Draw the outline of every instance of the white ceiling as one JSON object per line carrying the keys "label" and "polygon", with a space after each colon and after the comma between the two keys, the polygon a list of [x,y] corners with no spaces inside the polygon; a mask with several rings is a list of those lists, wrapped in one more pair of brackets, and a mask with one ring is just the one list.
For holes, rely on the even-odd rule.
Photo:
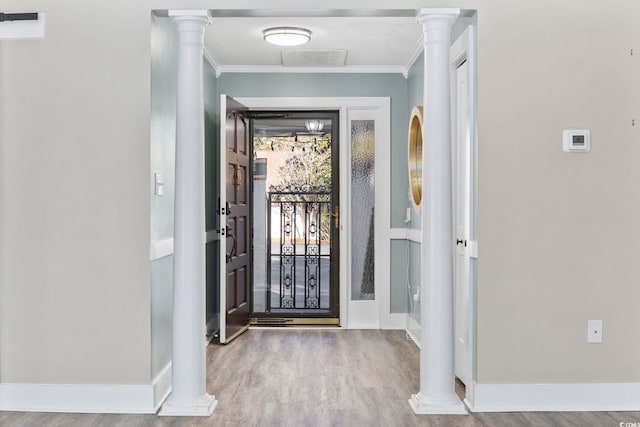
{"label": "white ceiling", "polygon": [[[271,71],[308,72],[312,71],[365,72],[398,72],[406,74],[422,47],[422,30],[414,16],[351,16],[329,17],[325,16],[275,17],[254,16],[222,17],[213,15],[212,25],[207,27],[205,35],[205,50],[208,57],[214,64],[218,72],[250,72]],[[310,51],[348,50],[345,66],[337,68],[282,67],[281,50],[290,49]],[[311,41],[305,45],[285,48],[272,45],[263,40],[262,31],[268,27],[291,26],[307,28],[312,32]]]}

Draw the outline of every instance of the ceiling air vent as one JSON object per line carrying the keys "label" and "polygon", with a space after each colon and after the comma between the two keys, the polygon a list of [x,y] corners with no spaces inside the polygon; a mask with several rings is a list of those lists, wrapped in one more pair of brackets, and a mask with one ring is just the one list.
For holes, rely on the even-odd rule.
{"label": "ceiling air vent", "polygon": [[282,64],[287,67],[341,67],[345,65],[347,53],[347,50],[334,50],[328,51],[306,50],[282,50]]}

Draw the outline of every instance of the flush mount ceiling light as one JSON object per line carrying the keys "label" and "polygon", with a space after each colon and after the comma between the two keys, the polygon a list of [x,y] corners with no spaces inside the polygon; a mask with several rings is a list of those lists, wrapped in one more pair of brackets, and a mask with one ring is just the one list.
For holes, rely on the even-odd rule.
{"label": "flush mount ceiling light", "polygon": [[293,27],[274,27],[263,30],[263,34],[264,40],[272,44],[280,46],[297,46],[309,42],[311,35],[311,31],[303,28]]}

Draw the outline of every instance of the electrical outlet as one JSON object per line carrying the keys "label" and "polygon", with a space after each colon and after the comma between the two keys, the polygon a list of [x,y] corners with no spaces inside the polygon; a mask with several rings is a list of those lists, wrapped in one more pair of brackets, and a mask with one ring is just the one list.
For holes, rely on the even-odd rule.
{"label": "electrical outlet", "polygon": [[588,324],[587,343],[603,343],[603,320],[588,320]]}

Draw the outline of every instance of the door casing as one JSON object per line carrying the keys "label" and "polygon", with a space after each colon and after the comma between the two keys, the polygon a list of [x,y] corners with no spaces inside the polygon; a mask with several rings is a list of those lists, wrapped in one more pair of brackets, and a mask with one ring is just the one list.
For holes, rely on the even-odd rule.
{"label": "door casing", "polygon": [[357,313],[350,313],[349,305],[350,273],[350,247],[345,227],[350,221],[349,212],[350,200],[347,188],[351,162],[345,141],[349,141],[349,111],[364,110],[380,110],[381,139],[380,144],[389,150],[385,153],[377,153],[383,158],[390,159],[390,99],[386,97],[256,97],[235,97],[239,102],[251,109],[266,110],[338,110],[340,115],[340,140],[344,142],[340,146],[340,204],[342,208],[340,216],[340,324],[344,327],[356,327],[392,329],[403,329],[406,323],[406,314],[390,314],[390,288],[389,284],[390,266],[386,260],[390,260],[390,236],[390,162],[381,162],[380,169],[376,164],[376,192],[380,192],[381,196],[376,202],[376,216],[381,219],[376,221],[376,259],[384,261],[376,263],[376,294],[380,296],[378,304],[378,319],[365,323],[351,315],[357,316]]}
{"label": "door casing", "polygon": [[[334,227],[333,219],[331,219],[331,258],[332,256],[330,275],[330,303],[329,312],[307,313],[299,314],[292,310],[291,314],[280,312],[273,313],[265,312],[255,312],[254,300],[252,303],[252,324],[275,324],[285,318],[285,325],[306,325],[310,324],[327,325],[333,325],[338,324],[339,314],[339,304],[340,262],[339,258],[340,254],[339,230]],[[331,170],[332,176],[331,195],[334,208],[341,210],[339,195],[340,190],[339,185],[341,173],[339,162],[341,142],[339,132],[340,127],[339,112],[329,109],[308,111],[304,110],[282,109],[265,111],[256,109],[251,110],[252,123],[250,134],[250,140],[254,139],[253,121],[258,119],[267,120],[260,116],[271,113],[277,116],[281,114],[290,119],[320,119],[332,121],[330,131],[333,135],[331,145]],[[337,177],[338,186],[333,182]],[[334,266],[334,256],[338,257]],[[255,295],[252,286],[251,295]],[[338,242],[336,249],[333,242]],[[271,228],[271,223],[266,226]],[[270,319],[276,321],[271,323]],[[325,131],[329,130],[325,126]],[[330,212],[335,212],[335,209]]]}
{"label": "door casing", "polygon": [[[454,372],[467,386],[467,391],[473,390],[471,386],[476,377],[476,308],[476,290],[477,286],[474,268],[478,255],[477,250],[476,218],[477,212],[477,140],[476,117],[477,106],[475,26],[470,25],[450,47],[451,112],[452,152],[453,225],[454,259],[454,339],[456,344],[454,348]],[[464,63],[466,68],[466,92],[462,98],[459,96],[457,83],[458,69]],[[464,331],[466,335],[464,345],[458,345],[458,334]],[[464,106],[458,104],[461,99],[466,101]],[[457,240],[463,240],[462,244],[456,245]],[[460,135],[461,129],[468,134]],[[466,124],[458,122],[465,119]],[[459,111],[462,107],[467,111]],[[467,180],[462,184],[461,179]]]}

